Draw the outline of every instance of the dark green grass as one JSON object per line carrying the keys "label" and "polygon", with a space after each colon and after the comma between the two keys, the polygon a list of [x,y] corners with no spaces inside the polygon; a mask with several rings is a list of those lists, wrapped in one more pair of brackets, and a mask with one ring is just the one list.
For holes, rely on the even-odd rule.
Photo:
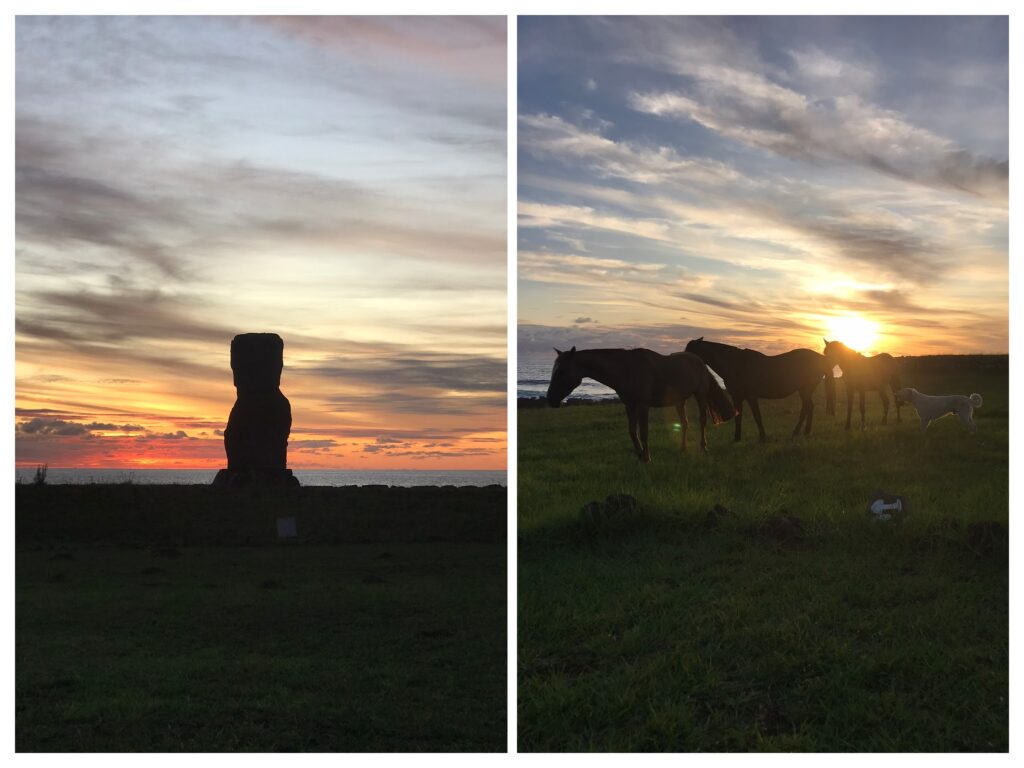
{"label": "dark green grass", "polygon": [[[974,414],[980,430],[975,440],[954,417],[939,421],[923,436],[912,408],[904,407],[904,423],[882,426],[878,396],[868,398],[868,430],[845,432],[844,388],[839,383],[840,415],[825,417],[821,391],[813,435],[790,440],[798,399],[761,403],[771,441],[760,445],[748,414],[743,444],[733,444],[731,423],[709,430],[710,455],[696,454],[695,418],[691,412],[690,454],[680,456],[671,408],[652,412],[652,466],[642,466],[632,455],[621,404],[519,411],[519,746],[521,750],[622,750],[1005,751],[1008,747],[1008,584],[1007,580],[1008,464],[1007,378],[1005,370],[914,370],[905,364],[904,380],[925,392],[982,392],[986,404]],[[877,488],[904,495],[913,506],[905,519],[880,524],[865,511],[870,492]],[[636,496],[641,509],[613,514],[580,514],[581,505],[614,493]],[[804,536],[791,541],[774,534],[767,520],[780,513],[800,518]],[[734,514],[710,520],[707,513],[717,502]]]}
{"label": "dark green grass", "polygon": [[[449,514],[444,513],[443,494],[396,491],[387,505],[388,489],[303,489],[301,493],[219,497],[197,488],[19,488],[16,605],[16,746],[19,751],[505,751],[506,655],[504,488],[485,494],[448,489]],[[273,544],[273,512],[296,514],[307,541]],[[474,498],[478,520],[459,529],[463,495]],[[61,530],[58,523],[69,515],[92,519]],[[391,510],[391,527],[372,515],[377,506]],[[426,523],[426,509],[433,509],[434,527]],[[108,513],[88,516],[95,505]]]}

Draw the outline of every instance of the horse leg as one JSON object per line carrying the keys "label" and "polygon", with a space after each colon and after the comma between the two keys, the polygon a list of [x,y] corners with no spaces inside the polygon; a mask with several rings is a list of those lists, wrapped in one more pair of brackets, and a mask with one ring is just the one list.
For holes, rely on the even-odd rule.
{"label": "horse leg", "polygon": [[743,401],[742,397],[730,392],[730,395],[736,409],[736,414],[734,417],[734,442],[740,442],[741,438],[742,413]]}
{"label": "horse leg", "polygon": [[636,405],[627,403],[626,405],[629,427],[629,434],[634,446],[635,451],[638,457],[642,459],[643,455],[643,451],[637,434],[638,430],[637,409]]}
{"label": "horse leg", "polygon": [[880,389],[879,392],[883,406],[883,418],[882,423],[883,425],[887,424],[887,420],[889,409],[889,399],[887,395],[884,390]]}
{"label": "horse leg", "polygon": [[897,412],[897,424],[901,423],[901,414],[900,412],[902,404],[903,404],[900,398],[896,396],[894,391],[894,399]]}
{"label": "horse leg", "polygon": [[864,430],[866,429],[865,418],[865,390],[861,389],[858,393],[859,397],[859,407],[861,418],[861,429]]}
{"label": "horse leg", "polygon": [[804,432],[805,436],[810,434],[812,425],[814,412],[813,389],[805,394],[800,395],[805,398],[807,413]]}
{"label": "horse leg", "polygon": [[687,432],[688,424],[685,409],[685,400],[676,405],[676,409],[679,421],[681,432],[681,451],[685,453],[687,446]]}
{"label": "horse leg", "polygon": [[792,437],[797,437],[806,419],[807,408],[807,404],[802,392],[800,394],[801,402],[801,406],[797,423],[792,433]]}
{"label": "horse leg", "polygon": [[699,412],[700,434],[699,447],[701,453],[707,453],[706,431],[706,427],[708,411],[708,404],[706,394],[699,391],[696,394]]}
{"label": "horse leg", "polygon": [[848,383],[846,389],[846,398],[848,407],[845,427],[846,431],[851,429],[851,417],[853,405],[853,398],[855,393]]}
{"label": "horse leg", "polygon": [[642,449],[641,460],[645,463],[650,463],[651,461],[648,438],[648,427],[649,407],[646,405],[637,405],[637,414],[639,425],[639,436]]}
{"label": "horse leg", "polygon": [[759,440],[763,443],[766,439],[766,433],[764,429],[758,402],[757,398],[750,398],[749,400],[750,406],[756,422],[759,432]]}

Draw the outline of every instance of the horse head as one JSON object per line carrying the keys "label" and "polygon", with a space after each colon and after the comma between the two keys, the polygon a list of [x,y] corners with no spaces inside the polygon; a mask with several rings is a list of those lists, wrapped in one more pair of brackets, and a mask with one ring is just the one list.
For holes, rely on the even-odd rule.
{"label": "horse head", "polygon": [[845,348],[841,342],[837,341],[830,341],[823,337],[824,346],[822,354],[829,360],[833,360],[839,357]]}
{"label": "horse head", "polygon": [[580,372],[576,360],[576,349],[574,345],[570,350],[564,352],[555,348],[556,356],[547,393],[547,400],[550,406],[557,408],[560,404],[582,381],[583,376]]}
{"label": "horse head", "polygon": [[685,347],[685,352],[694,354],[704,359],[702,352],[705,353],[709,351],[703,336],[690,340]]}

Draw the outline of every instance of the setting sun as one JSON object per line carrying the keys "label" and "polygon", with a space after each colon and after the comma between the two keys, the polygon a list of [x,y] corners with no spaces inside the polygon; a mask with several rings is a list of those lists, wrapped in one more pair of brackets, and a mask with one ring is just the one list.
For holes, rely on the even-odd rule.
{"label": "setting sun", "polygon": [[878,338],[878,323],[859,315],[840,315],[829,318],[827,339],[841,341],[849,347],[862,353],[871,352]]}

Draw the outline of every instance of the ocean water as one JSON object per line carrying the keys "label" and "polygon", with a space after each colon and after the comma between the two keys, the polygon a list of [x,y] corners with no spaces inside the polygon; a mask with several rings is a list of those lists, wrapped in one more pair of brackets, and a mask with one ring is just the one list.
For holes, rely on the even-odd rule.
{"label": "ocean water", "polygon": [[[517,398],[523,398],[544,397],[548,388],[553,361],[549,360],[545,362],[519,362],[517,374]],[[607,387],[588,378],[584,378],[582,383],[570,396],[574,398],[595,400],[612,399],[616,397],[615,392]]]}
{"label": "ocean water", "polygon": [[[464,486],[507,485],[507,473],[503,471],[467,470],[427,471],[422,470],[404,471],[380,470],[292,470],[303,486],[335,486],[384,485],[405,487],[426,486]],[[145,485],[182,484],[210,484],[216,474],[216,470],[98,469],[79,469],[49,468],[46,479],[47,484],[99,484],[128,482]],[[28,484],[33,481],[36,469],[32,468],[16,468],[16,482]]]}

